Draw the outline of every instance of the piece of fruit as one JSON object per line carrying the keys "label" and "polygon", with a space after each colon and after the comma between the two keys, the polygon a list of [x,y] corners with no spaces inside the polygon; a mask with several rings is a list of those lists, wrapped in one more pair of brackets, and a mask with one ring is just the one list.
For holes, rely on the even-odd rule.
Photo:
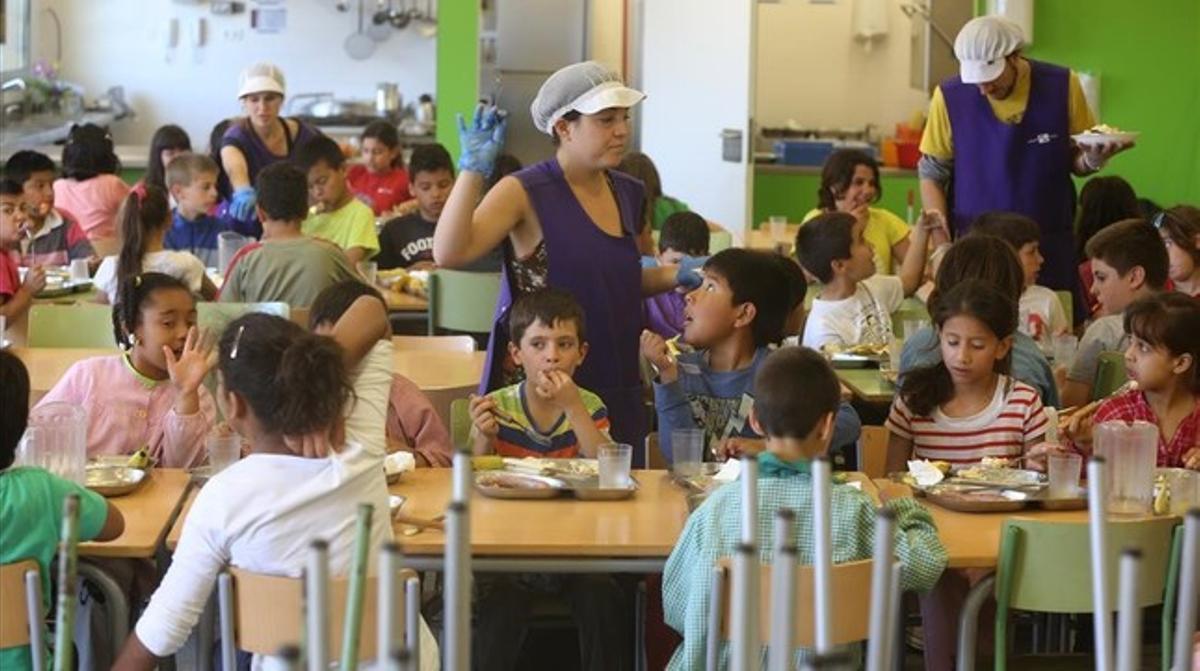
{"label": "piece of fruit", "polygon": [[472,456],[472,467],[476,470],[501,470],[504,466],[504,462],[502,457],[497,455],[485,455],[481,456]]}
{"label": "piece of fruit", "polygon": [[150,463],[150,459],[146,448],[143,447],[130,456],[127,462],[127,467],[138,469],[145,469],[149,467]]}

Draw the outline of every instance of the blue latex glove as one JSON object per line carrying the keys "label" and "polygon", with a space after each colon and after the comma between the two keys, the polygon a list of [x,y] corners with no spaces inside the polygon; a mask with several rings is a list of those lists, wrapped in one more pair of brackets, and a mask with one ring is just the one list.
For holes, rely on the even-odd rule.
{"label": "blue latex glove", "polygon": [[656,257],[652,256],[648,256],[642,255],[640,259],[641,268],[645,269],[658,267],[658,262]]}
{"label": "blue latex glove", "polygon": [[461,153],[458,164],[459,170],[476,172],[486,176],[492,174],[496,158],[504,147],[507,125],[507,113],[493,106],[485,106],[481,104],[476,107],[470,128],[468,128],[462,114],[457,115]]}
{"label": "blue latex glove", "polygon": [[700,271],[708,260],[708,256],[701,257],[687,256],[683,256],[678,263],[678,268],[676,278],[678,285],[689,290],[693,290],[699,287],[703,281],[703,277]]}
{"label": "blue latex glove", "polygon": [[253,219],[255,214],[256,196],[255,188],[247,186],[236,189],[232,195],[228,208],[228,212],[235,218],[242,221],[248,221]]}

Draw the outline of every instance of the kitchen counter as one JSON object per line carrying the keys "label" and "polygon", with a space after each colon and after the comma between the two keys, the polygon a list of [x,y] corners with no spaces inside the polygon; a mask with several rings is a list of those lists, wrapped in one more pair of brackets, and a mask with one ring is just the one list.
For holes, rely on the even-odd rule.
{"label": "kitchen counter", "polygon": [[[72,125],[90,123],[102,126],[108,126],[118,119],[115,111],[87,111],[71,117],[57,114],[37,114],[17,122],[6,123],[0,133],[0,155],[4,158],[20,150],[33,149],[65,140]],[[60,147],[49,155],[61,154]]]}
{"label": "kitchen counter", "polygon": [[[144,170],[148,165],[149,145],[115,145],[114,149],[123,169],[135,169]],[[4,145],[2,158],[6,160],[9,155],[23,149],[31,149],[48,156],[55,162],[56,166],[60,167],[63,146],[59,144],[42,143],[34,146],[15,146]]]}

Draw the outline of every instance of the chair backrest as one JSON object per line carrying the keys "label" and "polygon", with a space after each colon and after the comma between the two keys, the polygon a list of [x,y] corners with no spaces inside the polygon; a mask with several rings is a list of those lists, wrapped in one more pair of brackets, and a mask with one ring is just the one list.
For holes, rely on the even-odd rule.
{"label": "chair backrest", "polygon": [[469,412],[469,400],[465,397],[452,400],[450,406],[449,430],[453,449],[459,449],[469,444],[469,437],[472,424]]}
{"label": "chair backrest", "polygon": [[[1088,613],[1093,611],[1089,541],[1089,530],[1087,522],[1053,522],[1028,519],[1009,519],[1002,529],[997,581],[998,616],[1007,608],[1041,612]],[[1119,558],[1123,549],[1133,547],[1140,549],[1142,553],[1137,602],[1140,608],[1162,603],[1174,528],[1179,522],[1176,517],[1129,521],[1110,521],[1107,526],[1108,538],[1110,594],[1117,594]]]}
{"label": "chair backrest", "polygon": [[68,305],[48,304],[36,304],[31,307],[28,317],[28,329],[27,346],[32,347],[63,348],[117,348],[113,333],[112,310],[110,306],[86,303]]}
{"label": "chair backrest", "polygon": [[1124,354],[1120,352],[1102,352],[1099,356],[1096,373],[1093,384],[1092,393],[1092,400],[1097,400],[1106,397],[1115,391],[1127,381],[1127,375],[1124,362]]}
{"label": "chair backrest", "polygon": [[[0,648],[28,645],[31,641],[30,625],[42,627],[42,617],[31,618],[27,609],[26,590],[26,575],[29,571],[40,576],[39,567],[35,560],[30,559],[8,564],[0,565]],[[42,599],[39,593],[37,602],[40,609]]]}
{"label": "chair backrest", "polygon": [[[834,605],[832,633],[834,645],[839,645],[866,640],[869,633],[869,621],[872,560],[861,560],[832,565],[831,591],[837,597]],[[792,596],[796,603],[793,637],[793,646],[810,648],[815,647],[814,570],[811,565],[797,566],[796,591]],[[771,591],[771,565],[760,565],[760,583],[758,627],[761,644],[768,644],[771,625],[771,599],[775,597]],[[719,636],[728,641],[732,622],[731,577],[732,560],[726,558],[719,561],[724,573],[721,604],[722,613]]]}
{"label": "chair backrest", "polygon": [[439,269],[429,274],[429,335],[436,335],[439,328],[471,333],[487,333],[491,331],[494,313],[500,289],[500,273],[482,273]]}
{"label": "chair backrest", "polygon": [[659,433],[655,431],[647,434],[645,441],[645,447],[646,455],[645,464],[647,469],[659,470],[663,470],[671,468],[661,450],[659,443]]}
{"label": "chair backrest", "polygon": [[286,319],[290,318],[290,309],[287,303],[279,302],[238,303],[201,302],[197,304],[197,326],[202,330],[208,330],[214,338],[219,338],[229,323],[245,314],[254,312],[275,315]]}
{"label": "chair backrest", "polygon": [[893,333],[896,337],[903,338],[912,337],[911,333],[905,332],[905,323],[912,321],[930,322],[931,318],[928,308],[917,299],[906,299],[901,305],[891,316]]}
{"label": "chair backrest", "polygon": [[432,350],[443,351],[472,352],[476,350],[476,341],[471,335],[465,335],[420,336],[404,335],[392,336],[393,347],[398,350],[419,351],[428,351]]}
{"label": "chair backrest", "polygon": [[729,248],[733,246],[733,238],[731,232],[724,230],[718,231],[710,231],[709,246],[709,254],[712,255]]}
{"label": "chair backrest", "polygon": [[1065,315],[1069,324],[1074,321],[1073,310],[1073,293],[1069,290],[1057,290],[1055,292],[1064,310]]}
{"label": "chair backrest", "polygon": [[885,426],[863,426],[858,444],[858,470],[862,472],[869,478],[874,479],[886,477],[886,467],[889,433]]}
{"label": "chair backrest", "polygon": [[[303,579],[258,574],[232,568],[228,571],[233,579],[233,607],[235,639],[238,649],[258,654],[273,655],[286,645],[297,645],[301,640],[304,616]],[[347,579],[330,579],[328,592],[329,614],[329,653],[334,660],[340,656],[342,623],[344,619],[349,583]],[[360,628],[359,659],[372,659],[376,651],[376,610],[378,583],[376,577],[369,577],[364,588],[363,619]],[[403,608],[398,608],[398,616],[403,618]]]}

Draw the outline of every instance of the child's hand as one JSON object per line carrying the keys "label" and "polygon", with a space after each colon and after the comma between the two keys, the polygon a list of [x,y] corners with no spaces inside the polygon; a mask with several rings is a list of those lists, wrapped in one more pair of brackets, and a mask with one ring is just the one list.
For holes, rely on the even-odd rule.
{"label": "child's hand", "polygon": [[745,456],[755,456],[765,450],[765,442],[761,439],[738,437],[730,437],[717,444],[714,450],[717,456],[718,460],[735,459]]}
{"label": "child's hand", "polygon": [[916,223],[915,232],[920,232],[932,236],[936,238],[940,235],[944,239],[948,240],[950,236],[947,222],[943,213],[938,210],[924,210]]}
{"label": "child's hand", "polygon": [[478,432],[489,439],[495,438],[499,431],[499,425],[495,413],[496,407],[494,402],[491,398],[472,394],[469,398],[469,412],[473,425]]}
{"label": "child's hand", "polygon": [[46,282],[46,272],[44,266],[39,265],[28,268],[22,287],[31,295],[35,295],[41,292],[45,288]]}
{"label": "child's hand", "polygon": [[577,386],[569,374],[559,370],[540,371],[534,383],[534,391],[541,397],[549,402],[557,409],[564,412],[576,404],[582,404],[582,398]]}
{"label": "child's hand", "polygon": [[192,326],[188,331],[184,345],[178,359],[168,345],[163,347],[169,379],[180,394],[187,394],[196,392],[206,376],[216,364],[216,354],[206,332],[203,336],[196,327]]}
{"label": "child's hand", "polygon": [[677,376],[677,362],[671,354],[666,342],[661,336],[648,330],[643,330],[640,339],[640,349],[642,355],[657,371],[662,382],[674,381]]}
{"label": "child's hand", "polygon": [[1200,445],[1198,445],[1185,452],[1182,457],[1182,463],[1184,468],[1195,470],[1200,470]]}
{"label": "child's hand", "polygon": [[1059,444],[1046,442],[1042,442],[1032,446],[1025,451],[1024,455],[1024,462],[1026,467],[1037,472],[1046,472],[1047,469],[1048,457],[1052,455],[1063,454],[1067,454],[1071,451]]}

